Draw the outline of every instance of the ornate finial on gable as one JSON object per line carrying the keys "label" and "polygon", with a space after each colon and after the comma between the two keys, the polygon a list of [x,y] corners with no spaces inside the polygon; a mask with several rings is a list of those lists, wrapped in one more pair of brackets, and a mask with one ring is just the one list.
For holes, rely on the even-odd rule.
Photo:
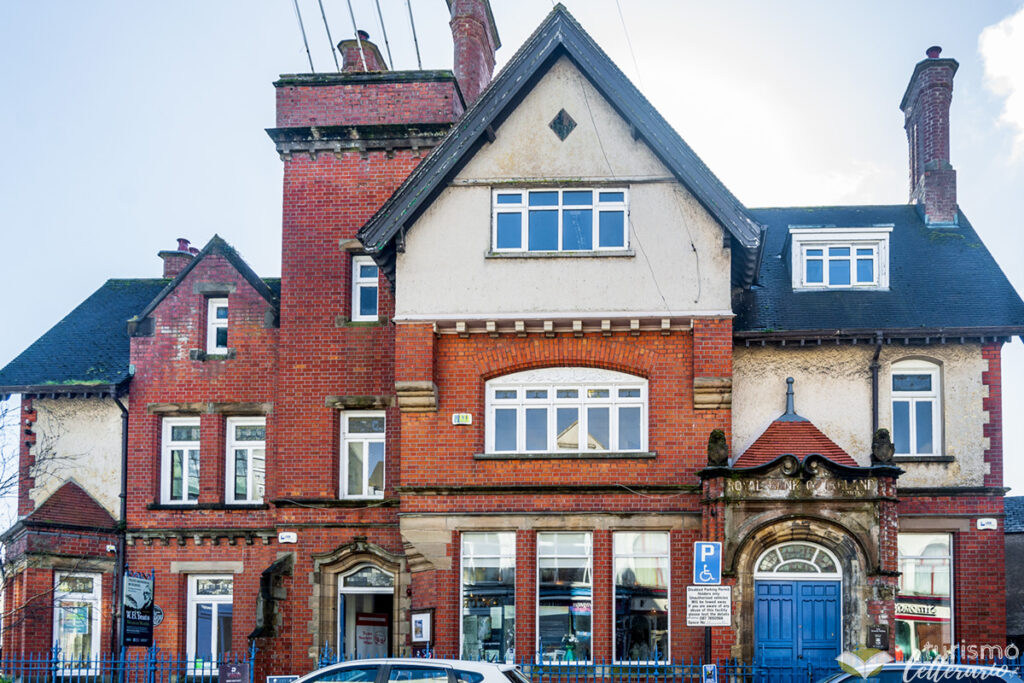
{"label": "ornate finial on gable", "polygon": [[795,412],[794,401],[794,393],[793,388],[794,380],[791,376],[786,379],[787,384],[786,401],[786,410],[784,414],[777,419],[777,421],[798,422],[807,422],[806,418],[799,415]]}

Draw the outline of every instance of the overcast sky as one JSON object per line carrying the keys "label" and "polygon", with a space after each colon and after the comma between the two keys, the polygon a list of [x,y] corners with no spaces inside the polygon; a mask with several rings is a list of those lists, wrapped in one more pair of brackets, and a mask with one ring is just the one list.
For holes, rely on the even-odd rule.
{"label": "overcast sky", "polygon": [[[0,160],[0,367],[8,362],[110,277],[159,277],[162,266],[155,253],[185,236],[201,247],[216,232],[228,240],[261,275],[280,274],[281,163],[263,129],[274,125],[274,88],[277,74],[310,71],[292,0],[178,0],[171,2],[4,0],[0,5],[0,59],[5,76],[0,104],[0,128],[5,132],[5,152]],[[907,196],[907,150],[899,103],[914,65],[934,43],[959,62],[952,108],[952,162],[958,173],[959,203],[1018,291],[1024,291],[1024,15],[1021,0],[950,1],[773,2],[621,0],[621,17],[615,0],[567,0],[566,6],[727,186],[748,206],[905,203]],[[1024,495],[1024,347],[1018,339],[1003,349],[1006,483]],[[424,68],[451,68],[452,52],[445,0],[411,0]],[[551,0],[491,0],[502,42],[498,65],[505,63],[551,9]],[[379,0],[396,69],[417,67],[405,0]],[[317,72],[335,70],[317,0],[298,0]],[[335,43],[353,34],[346,1],[322,0]],[[358,21],[387,54],[373,0],[350,0]]]}

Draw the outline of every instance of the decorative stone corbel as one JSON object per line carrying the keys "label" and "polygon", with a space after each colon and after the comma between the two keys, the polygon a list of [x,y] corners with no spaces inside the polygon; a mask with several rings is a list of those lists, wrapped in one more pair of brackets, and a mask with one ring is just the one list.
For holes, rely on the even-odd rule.
{"label": "decorative stone corbel", "polygon": [[400,381],[395,384],[398,406],[401,412],[436,412],[438,408],[438,390],[436,384],[430,381]]}
{"label": "decorative stone corbel", "polygon": [[693,383],[693,396],[694,408],[698,410],[707,409],[725,409],[731,407],[732,395],[732,378],[695,377]]}

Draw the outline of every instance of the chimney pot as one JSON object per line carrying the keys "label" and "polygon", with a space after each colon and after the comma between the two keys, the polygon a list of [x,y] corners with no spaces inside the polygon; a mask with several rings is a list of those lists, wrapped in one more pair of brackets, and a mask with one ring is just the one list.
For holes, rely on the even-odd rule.
{"label": "chimney pot", "polygon": [[929,59],[938,59],[943,49],[939,46],[931,46],[926,50],[926,54]]}
{"label": "chimney pot", "polygon": [[194,256],[199,254],[199,249],[195,247],[189,247],[188,252]]}
{"label": "chimney pot", "polygon": [[[377,46],[369,40],[369,34],[363,30],[357,30],[358,39],[354,38],[345,40],[338,43],[337,48],[342,57],[342,71],[347,73],[358,72],[379,72],[388,70],[383,58]],[[360,44],[362,48],[362,54],[360,54]]]}
{"label": "chimney pot", "polygon": [[190,240],[183,238],[177,238],[178,245],[177,250],[181,252],[185,252],[189,251]]}

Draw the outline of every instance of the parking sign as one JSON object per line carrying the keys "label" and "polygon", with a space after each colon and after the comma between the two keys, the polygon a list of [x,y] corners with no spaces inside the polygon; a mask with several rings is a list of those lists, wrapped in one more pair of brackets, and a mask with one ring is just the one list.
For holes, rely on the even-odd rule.
{"label": "parking sign", "polygon": [[694,561],[693,584],[698,585],[719,585],[721,581],[722,553],[722,546],[720,542],[694,542]]}

